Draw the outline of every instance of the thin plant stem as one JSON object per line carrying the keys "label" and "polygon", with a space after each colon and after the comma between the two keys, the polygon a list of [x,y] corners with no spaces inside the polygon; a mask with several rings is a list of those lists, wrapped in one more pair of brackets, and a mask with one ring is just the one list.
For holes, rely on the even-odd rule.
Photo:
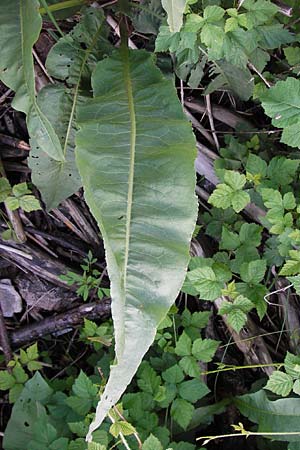
{"label": "thin plant stem", "polygon": [[64,34],[56,20],[51,11],[48,5],[46,0],[40,0],[49,17],[49,18],[61,36],[64,37]]}
{"label": "thin plant stem", "polygon": [[[48,6],[49,11],[52,12],[60,11],[66,9],[77,6],[81,6],[85,4],[87,4],[87,0],[66,0],[59,3],[51,5]],[[47,11],[44,6],[39,9],[40,14],[42,14],[43,15],[47,13]]]}
{"label": "thin plant stem", "polygon": [[277,367],[279,368],[283,366],[283,363],[267,363],[265,364],[259,364],[240,366],[232,366],[214,370],[205,372],[201,372],[200,375],[205,375],[217,373],[222,372],[239,370],[248,369],[260,368],[269,367]]}

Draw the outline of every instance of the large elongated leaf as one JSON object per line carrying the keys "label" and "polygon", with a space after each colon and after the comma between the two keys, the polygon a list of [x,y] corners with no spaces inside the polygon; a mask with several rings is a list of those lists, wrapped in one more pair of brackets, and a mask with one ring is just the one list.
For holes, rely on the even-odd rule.
{"label": "large elongated leaf", "polygon": [[41,148],[54,159],[58,161],[64,161],[63,152],[58,138],[46,116],[42,113],[36,101],[35,92],[34,65],[33,67],[32,49],[39,36],[41,28],[42,22],[41,18],[38,12],[39,2],[36,0],[11,0],[8,2],[5,0],[0,0],[0,46],[1,50],[0,67],[0,78],[9,88],[13,89],[16,93],[14,100],[12,104],[14,108],[27,114],[27,120],[29,133],[32,138],[35,138]]}
{"label": "large elongated leaf", "polygon": [[[281,399],[274,401],[269,400],[264,390],[261,390],[253,394],[244,395],[240,397],[236,397],[234,401],[241,413],[253,422],[258,424],[258,431],[262,433],[265,432],[280,432],[287,433],[291,432],[300,433],[300,398]],[[265,436],[274,440],[294,442],[299,442],[299,434],[286,434],[281,435]]]}
{"label": "large elongated leaf", "polygon": [[112,312],[115,327],[116,365],[111,368],[111,373],[88,436],[100,425],[109,409],[117,402],[131,380],[144,355],[153,341],[157,326],[164,317],[177,295],[183,282],[189,257],[189,244],[196,216],[196,203],[194,195],[195,179],[193,164],[195,156],[195,141],[190,127],[185,119],[174,88],[170,81],[166,80],[155,66],[150,55],[144,51],[129,51],[124,48],[98,64],[92,78],[94,98],[78,108],[78,120],[80,130],[76,137],[77,144],[76,155],[77,163],[84,185],[86,201],[99,224],[104,239],[109,274],[111,282]]}
{"label": "large elongated leaf", "polygon": [[167,13],[167,19],[169,27],[171,32],[179,32],[183,23],[183,14],[186,6],[187,0],[162,0],[162,6],[165,10]]}
{"label": "large elongated leaf", "polygon": [[76,105],[86,96],[90,96],[90,81],[91,73],[98,60],[102,59],[103,55],[111,50],[105,37],[106,30],[103,26],[104,16],[102,10],[91,8],[87,8],[79,24],[66,36],[60,39],[49,53],[46,64],[48,72],[54,77],[67,83],[71,87],[65,89],[64,85],[48,86],[41,90],[37,99],[39,107],[47,116],[60,140],[65,160],[61,162],[56,160],[45,153],[36,140],[32,139],[32,150],[30,154],[29,164],[32,171],[32,180],[39,189],[48,209],[54,208],[63,200],[78,190],[82,184],[75,162],[74,150],[75,144],[76,118]]}

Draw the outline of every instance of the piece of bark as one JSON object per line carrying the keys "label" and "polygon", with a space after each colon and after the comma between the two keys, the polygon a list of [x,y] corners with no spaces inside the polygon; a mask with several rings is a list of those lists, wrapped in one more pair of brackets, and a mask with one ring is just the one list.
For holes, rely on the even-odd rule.
{"label": "piece of bark", "polygon": [[[271,375],[275,368],[271,366],[273,361],[265,343],[252,319],[248,316],[247,322],[240,332],[238,333],[234,330],[228,322],[226,315],[221,315],[222,319],[226,326],[235,343],[239,349],[243,354],[246,362],[250,365],[267,364],[271,365],[268,367],[263,367],[261,368],[266,374]],[[224,300],[223,298],[219,298],[213,302],[219,312],[219,310]],[[254,337],[250,340],[248,339]]]}
{"label": "piece of bark", "polygon": [[84,318],[91,320],[106,320],[110,315],[110,298],[92,303],[84,304],[60,314],[44,319],[39,322],[28,325],[19,329],[19,330],[11,332],[9,336],[11,344],[14,348],[30,343],[46,336],[47,335],[63,331],[71,327],[75,327],[83,323]]}
{"label": "piece of bark", "polygon": [[35,277],[29,277],[20,273],[14,280],[14,282],[23,299],[28,307],[28,311],[35,314],[40,312],[49,311],[62,311],[71,306],[74,301],[78,300],[78,296],[71,291]]}
{"label": "piece of bark", "polygon": [[[242,127],[250,131],[254,131],[254,125],[249,121],[243,117],[236,113],[231,111],[227,108],[217,105],[212,105],[212,113],[215,119],[235,129],[239,127]],[[186,107],[193,111],[201,114],[205,113],[206,109],[206,105],[202,102],[195,100],[187,99],[185,103]]]}
{"label": "piece of bark", "polygon": [[16,290],[12,284],[11,279],[2,279],[0,282],[0,303],[2,311],[4,317],[12,317],[16,313],[20,313],[22,310],[22,299],[20,295]]}
{"label": "piece of bark", "polygon": [[2,308],[0,302],[0,344],[5,358],[6,366],[13,358],[10,343],[5,323]]}
{"label": "piece of bark", "polygon": [[76,286],[70,286],[64,281],[60,279],[60,275],[66,274],[69,268],[56,259],[52,258],[44,252],[35,248],[29,242],[25,245],[9,244],[7,242],[0,240],[0,242],[5,242],[0,244],[0,256],[4,257],[10,261],[26,273],[30,272],[56,285],[64,287],[71,290],[76,290]]}

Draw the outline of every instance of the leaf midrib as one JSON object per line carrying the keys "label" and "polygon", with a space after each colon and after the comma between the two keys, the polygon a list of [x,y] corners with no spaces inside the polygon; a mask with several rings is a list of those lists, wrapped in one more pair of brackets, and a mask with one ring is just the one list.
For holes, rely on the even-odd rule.
{"label": "leaf midrib", "polygon": [[66,157],[67,145],[68,145],[69,137],[71,132],[72,124],[75,113],[76,106],[79,90],[80,83],[85,65],[86,65],[87,60],[97,41],[102,28],[103,20],[94,36],[92,41],[85,53],[80,69],[77,83],[75,87],[74,95],[71,112],[68,124],[66,136],[64,144],[63,151],[64,157]]}
{"label": "leaf midrib", "polygon": [[128,185],[127,202],[126,223],[125,246],[123,285],[124,293],[126,293],[127,285],[127,271],[129,255],[130,236],[132,215],[133,192],[134,174],[135,161],[136,141],[137,130],[136,129],[136,120],[132,85],[131,78],[129,58],[129,51],[126,45],[122,45],[121,53],[124,61],[123,69],[125,89],[127,94],[129,111],[130,121],[130,155],[129,174]]}
{"label": "leaf midrib", "polygon": [[[28,93],[28,95],[32,103],[38,114],[38,117],[41,122],[42,123],[50,141],[52,141],[50,134],[47,127],[47,119],[42,112],[39,107],[36,100],[35,91],[32,90],[32,86],[30,86],[29,81],[25,73],[25,66],[26,60],[25,55],[24,22],[24,18],[23,7],[25,7],[24,3],[21,0],[19,4],[20,20],[21,42],[22,58],[24,83],[25,83]],[[64,161],[56,158],[52,158],[60,162]]]}

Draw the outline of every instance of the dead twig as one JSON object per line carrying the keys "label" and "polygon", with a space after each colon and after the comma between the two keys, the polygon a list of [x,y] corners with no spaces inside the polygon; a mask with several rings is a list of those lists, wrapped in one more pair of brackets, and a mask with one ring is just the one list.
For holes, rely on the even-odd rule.
{"label": "dead twig", "polygon": [[210,95],[205,95],[206,105],[206,110],[208,117],[212,133],[216,149],[219,150],[220,148],[219,142],[215,131],[214,121],[212,111],[211,104]]}
{"label": "dead twig", "polygon": [[91,320],[96,320],[94,319],[102,320],[107,319],[110,315],[110,299],[105,299],[96,302],[85,304],[62,313],[42,320],[36,323],[28,325],[10,333],[10,339],[12,347],[18,347],[36,340],[50,334],[62,331],[79,325],[83,322],[84,318]]}
{"label": "dead twig", "polygon": [[1,305],[1,301],[0,304],[0,341],[1,347],[5,358],[6,366],[13,358],[13,356],[11,348],[7,331]]}

